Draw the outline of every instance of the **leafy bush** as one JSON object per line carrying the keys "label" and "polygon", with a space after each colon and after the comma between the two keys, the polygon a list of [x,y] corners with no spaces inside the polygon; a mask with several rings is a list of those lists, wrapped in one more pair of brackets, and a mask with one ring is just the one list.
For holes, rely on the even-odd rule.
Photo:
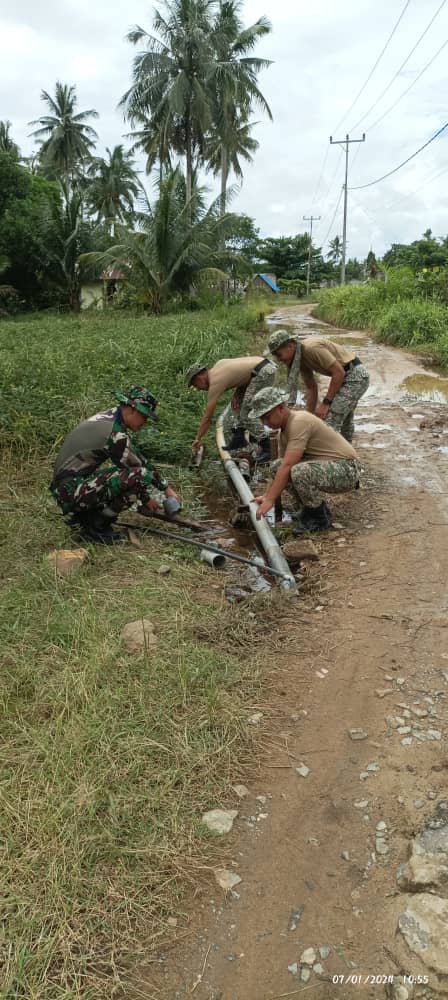
{"label": "leafy bush", "polygon": [[205,400],[204,394],[184,388],[183,372],[194,360],[201,359],[212,363],[220,357],[239,354],[245,350],[243,331],[252,329],[264,319],[258,303],[252,307],[237,306],[198,314],[185,313],[160,318],[124,316],[116,313],[56,317],[36,316],[4,321],[0,329],[0,354],[2,358],[2,371],[0,377],[0,445],[9,444],[24,450],[35,449],[51,454],[60,444],[63,437],[77,422],[98,410],[114,405],[113,390],[134,384],[148,385],[160,399],[160,425],[144,432],[154,460],[172,462],[187,456]]}

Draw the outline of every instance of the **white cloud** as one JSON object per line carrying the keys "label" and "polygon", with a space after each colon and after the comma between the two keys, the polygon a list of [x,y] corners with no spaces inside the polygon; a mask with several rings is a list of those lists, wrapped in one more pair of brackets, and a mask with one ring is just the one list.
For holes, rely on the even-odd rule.
{"label": "white cloud", "polygon": [[[261,86],[274,114],[273,124],[261,119],[254,132],[261,145],[253,166],[246,170],[244,184],[233,208],[252,214],[264,234],[277,235],[304,230],[303,214],[323,216],[315,231],[317,244],[326,236],[343,180],[343,161],[337,148],[327,148],[330,133],[340,138],[360,120],[399,67],[436,10],[436,0],[420,0],[409,7],[372,80],[339,131],[335,131],[373,65],[403,7],[403,0],[386,4],[371,0],[348,0],[342,5],[330,0],[278,0],[274,3],[246,0],[245,17],[249,23],[264,13],[271,18],[274,31],[260,44],[259,53],[275,62],[262,76]],[[121,142],[127,127],[116,107],[129,82],[133,50],[124,37],[134,22],[150,28],[151,8],[146,0],[136,0],[130,7],[115,6],[102,0],[49,0],[37,6],[33,0],[21,0],[2,14],[0,37],[2,117],[12,120],[14,136],[26,154],[34,148],[27,124],[44,110],[39,99],[41,89],[53,90],[56,79],[77,85],[80,109],[95,107],[101,115],[96,125],[103,148]],[[414,55],[372,114],[360,123],[358,131],[367,130],[366,142],[357,155],[350,173],[350,185],[360,185],[378,177],[400,163],[444,123],[446,49],[387,118],[369,133],[369,126],[406,89],[448,36],[448,7],[443,10]],[[440,236],[448,232],[448,206],[445,194],[446,178],[441,172],[446,161],[448,133],[403,170],[377,186],[349,194],[349,253],[364,257],[371,245],[380,254],[392,241],[416,239],[429,225]],[[342,202],[329,236],[342,231]],[[325,155],[325,168],[317,199],[313,200]],[[217,191],[215,180],[207,178],[213,191]]]}

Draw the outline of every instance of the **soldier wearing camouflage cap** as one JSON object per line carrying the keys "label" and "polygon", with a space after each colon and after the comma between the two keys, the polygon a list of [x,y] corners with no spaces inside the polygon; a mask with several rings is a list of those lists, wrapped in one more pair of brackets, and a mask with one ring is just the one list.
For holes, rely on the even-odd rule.
{"label": "soldier wearing camouflage cap", "polygon": [[331,515],[323,495],[348,492],[358,488],[361,469],[357,455],[351,444],[319,418],[305,411],[290,410],[286,396],[279,388],[269,388],[257,393],[253,400],[252,416],[261,420],[269,429],[279,431],[279,453],[281,458],[271,466],[275,476],[263,495],[256,497],[258,520],[268,512],[285,489],[289,489],[294,496],[301,511],[294,534],[322,531],[331,526]]}
{"label": "soldier wearing camouflage cap", "polygon": [[[268,343],[270,352],[281,362],[288,366],[288,402],[291,407],[296,404],[300,375],[305,385],[306,409],[326,422],[330,427],[339,432],[349,441],[353,440],[354,430],[354,413],[358,402],[369,386],[369,373],[351,348],[320,337],[307,337],[300,340],[289,331],[284,329],[275,331],[271,336]],[[331,379],[323,400],[319,404],[318,393],[318,384],[315,377],[315,371]]]}
{"label": "soldier wearing camouflage cap", "polygon": [[[124,538],[113,531],[112,525],[120,512],[138,500],[141,506],[155,512],[160,505],[151,496],[151,489],[163,490],[167,497],[176,495],[165,479],[154,469],[148,465],[146,459],[131,442],[127,431],[139,431],[149,420],[158,421],[156,410],[158,401],[152,393],[140,386],[133,386],[126,392],[114,393],[120,405],[104,412],[98,413],[79,424],[66,438],[56,458],[50,490],[64,514],[70,516],[70,523],[77,526],[79,533],[89,540],[102,544],[112,544]],[[101,471],[104,462],[113,463]]]}
{"label": "soldier wearing camouflage cap", "polygon": [[260,356],[245,357],[222,359],[210,368],[202,362],[197,362],[190,367],[186,373],[185,378],[187,385],[208,393],[208,402],[192,447],[195,451],[200,447],[202,439],[210,426],[216,406],[221,395],[230,389],[234,389],[230,407],[225,414],[224,423],[224,432],[227,448],[232,451],[244,448],[246,444],[245,430],[249,431],[253,438],[259,445],[257,460],[260,464],[270,460],[269,440],[259,420],[252,420],[249,415],[254,395],[265,386],[273,385],[277,371],[276,366],[271,360]]}

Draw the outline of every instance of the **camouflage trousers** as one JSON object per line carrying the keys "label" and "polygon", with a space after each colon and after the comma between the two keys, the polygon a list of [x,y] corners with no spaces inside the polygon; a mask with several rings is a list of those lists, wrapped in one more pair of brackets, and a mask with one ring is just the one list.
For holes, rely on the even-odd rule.
{"label": "camouflage trousers", "polygon": [[[292,467],[290,477],[290,488],[299,506],[317,507],[324,501],[324,494],[338,494],[352,491],[356,489],[359,483],[361,468],[359,461],[355,459],[341,459],[332,461],[303,461]],[[274,475],[281,464],[280,459],[271,464],[271,470]]]}
{"label": "camouflage trousers", "polygon": [[103,508],[107,506],[117,513],[129,507],[138,499],[145,504],[151,497],[150,489],[152,482],[151,472],[144,467],[122,468],[112,466],[102,472],[85,477],[79,476],[70,476],[57,482],[53,481],[50,487],[51,492],[64,514],[73,513],[95,507]]}
{"label": "camouflage trousers", "polygon": [[366,368],[361,364],[351,369],[347,374],[341,387],[335,396],[325,422],[351,443],[354,435],[354,413],[359,400],[367,390],[369,386],[369,374]]}
{"label": "camouflage trousers", "polygon": [[229,406],[224,417],[224,435],[227,442],[230,438],[233,430],[238,426],[247,429],[255,440],[259,441],[267,436],[267,432],[259,418],[253,420],[249,418],[249,414],[255,394],[262,389],[274,385],[278,367],[272,362],[268,362],[251,380],[247,386],[243,386],[240,390],[236,390],[237,399],[239,403],[238,409],[234,410]]}

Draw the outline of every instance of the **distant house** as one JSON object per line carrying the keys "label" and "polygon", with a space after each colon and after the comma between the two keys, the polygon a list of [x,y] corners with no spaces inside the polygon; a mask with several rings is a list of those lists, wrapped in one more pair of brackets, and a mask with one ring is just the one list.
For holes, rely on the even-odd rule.
{"label": "distant house", "polygon": [[91,308],[100,310],[111,303],[119,287],[119,283],[126,280],[126,275],[116,268],[107,267],[99,276],[84,283],[81,288],[81,310],[85,310]]}
{"label": "distant house", "polygon": [[266,290],[267,289],[275,294],[280,293],[280,289],[277,284],[276,279],[276,275],[264,273],[259,273],[254,276],[253,283],[254,287],[262,287]]}

